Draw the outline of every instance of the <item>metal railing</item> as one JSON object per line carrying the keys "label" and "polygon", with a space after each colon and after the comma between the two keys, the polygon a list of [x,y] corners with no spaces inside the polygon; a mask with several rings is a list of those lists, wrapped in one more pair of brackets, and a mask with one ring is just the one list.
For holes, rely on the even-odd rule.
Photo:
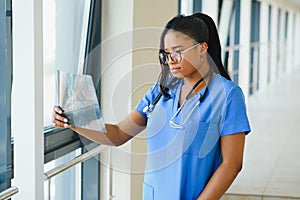
{"label": "metal railing", "polygon": [[[249,63],[251,67],[250,70],[252,70],[252,80],[250,84],[249,82],[249,89],[252,89],[252,94],[256,92],[259,80],[258,81],[259,67],[259,50],[261,45],[266,45],[260,42],[252,42],[249,47],[250,47],[250,52],[252,48],[253,50],[253,54],[250,55],[250,61],[252,58],[252,61],[253,62]],[[224,47],[223,51],[224,53],[228,53],[227,64],[228,62],[227,68],[228,66],[228,72],[231,77],[234,78],[235,76],[239,76],[239,69],[233,67],[237,64],[235,58],[235,52],[238,52],[244,47],[240,45],[230,45],[232,46],[228,46]]]}
{"label": "metal railing", "polygon": [[70,168],[91,158],[101,153],[109,147],[101,144],[100,146],[96,147],[89,151],[76,157],[70,161],[63,164],[59,166],[44,173],[44,180],[47,181],[48,181],[48,200],[51,200],[51,194],[50,196],[51,186],[51,178],[52,178]]}
{"label": "metal railing", "polygon": [[44,173],[45,178],[45,182],[46,181],[57,175],[75,165],[83,162],[89,159],[94,156],[99,154],[104,151],[104,150],[108,148],[108,147],[104,145],[99,145],[101,146],[96,147],[93,149],[83,154],[76,157],[72,160],[57,167]]}
{"label": "metal railing", "polygon": [[[242,45],[231,45],[223,48],[223,56],[225,56],[225,53],[228,53],[227,64],[228,72],[230,76],[230,77],[234,78],[237,74],[237,76],[239,75],[238,68],[236,68],[234,69],[235,64],[238,64],[236,63],[235,62],[235,52],[239,52],[243,47]],[[225,62],[225,60],[222,61]]]}
{"label": "metal railing", "polygon": [[10,198],[17,193],[19,192],[17,191],[19,191],[17,187],[13,186],[0,193],[0,200],[5,200]]}

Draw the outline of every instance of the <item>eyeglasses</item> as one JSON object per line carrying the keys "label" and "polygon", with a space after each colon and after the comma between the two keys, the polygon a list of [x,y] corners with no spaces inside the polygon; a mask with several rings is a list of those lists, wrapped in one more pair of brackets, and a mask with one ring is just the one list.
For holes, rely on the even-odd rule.
{"label": "eyeglasses", "polygon": [[[159,58],[162,64],[168,65],[169,59],[171,59],[171,61],[175,64],[177,64],[181,62],[182,60],[182,56],[181,54],[199,45],[201,43],[198,43],[184,50],[179,50],[171,52],[160,52],[159,54]],[[170,54],[170,58],[169,56]]]}

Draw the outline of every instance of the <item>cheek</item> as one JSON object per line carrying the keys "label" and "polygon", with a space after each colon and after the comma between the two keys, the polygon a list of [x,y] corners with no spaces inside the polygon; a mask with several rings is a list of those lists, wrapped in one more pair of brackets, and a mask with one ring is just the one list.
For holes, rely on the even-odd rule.
{"label": "cheek", "polygon": [[199,63],[198,64],[197,60],[195,60],[183,58],[181,64],[180,62],[181,66],[185,69],[183,70],[195,71],[193,70],[198,69]]}

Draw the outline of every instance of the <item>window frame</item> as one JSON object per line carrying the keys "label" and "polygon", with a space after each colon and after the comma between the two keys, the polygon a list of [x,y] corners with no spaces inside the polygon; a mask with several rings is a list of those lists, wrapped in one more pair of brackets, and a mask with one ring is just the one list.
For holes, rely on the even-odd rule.
{"label": "window frame", "polygon": [[[88,151],[83,147],[92,142],[86,139],[83,143],[79,135],[70,129],[58,129],[52,126],[44,127],[44,164],[63,156],[80,148],[82,149],[82,153]],[[4,54],[5,50],[1,41],[5,41],[5,37],[9,35],[5,35],[6,29],[0,29],[0,72],[0,81],[4,80],[8,87],[4,87],[6,93],[5,94],[8,101],[5,102],[4,108],[9,108],[8,111],[9,117],[0,114],[1,124],[4,121],[6,126],[0,126],[0,144],[3,141],[7,147],[7,163],[8,169],[6,174],[7,178],[7,183],[4,189],[10,187],[13,176],[13,163],[14,143],[12,138],[11,140],[10,123],[11,106],[12,70],[12,62],[9,62],[11,67],[3,68],[2,69],[1,64],[7,63],[7,59],[2,58]],[[86,199],[93,194],[92,199],[100,199],[99,189],[100,185],[100,163],[97,159],[93,158],[82,163],[82,199]],[[102,0],[91,0],[89,16],[88,28],[85,53],[85,58],[101,41],[101,10]],[[87,62],[84,67],[84,74],[88,74],[95,71],[95,68],[100,68],[100,58],[97,66],[92,63]],[[6,10],[5,19],[2,18],[3,13],[0,13],[0,26],[3,21],[6,23],[6,17],[11,17],[11,10]],[[99,103],[100,101],[100,84],[97,84],[96,90]],[[12,61],[12,42],[10,45],[8,56]],[[5,5],[5,1],[0,1],[0,10],[5,10],[1,8]],[[2,132],[3,127],[7,127],[8,132]],[[92,172],[93,172],[93,176],[85,177]],[[11,8],[11,0],[6,0],[9,4]],[[10,39],[11,37],[11,25],[10,23]],[[0,87],[0,96],[3,91]],[[6,120],[1,120],[4,116]],[[0,152],[0,156],[2,156],[2,152]],[[95,187],[96,183],[99,187]],[[96,189],[98,191],[91,191]],[[2,189],[0,185],[0,191]]]}
{"label": "window frame", "polygon": [[202,10],[202,0],[193,0],[193,11],[194,13],[199,12],[203,11]]}
{"label": "window frame", "polygon": [[[82,143],[80,138],[77,133],[76,133],[70,129],[58,129],[54,127],[50,126],[44,128],[44,151],[45,159],[44,163],[46,163],[60,157],[73,151],[87,144],[86,141]],[[89,15],[89,22],[87,36],[87,43],[85,53],[85,58],[92,51],[97,44],[99,44],[100,40],[95,40],[96,35],[101,38],[100,32],[101,34],[101,0],[91,0],[91,6]],[[92,65],[92,63],[86,62],[84,67],[83,74],[89,74],[89,72],[93,72],[96,67],[95,65]],[[98,100],[100,103],[100,83],[96,88]],[[100,20],[96,18],[100,16]],[[99,13],[96,12],[99,11]]]}
{"label": "window frame", "polygon": [[[91,5],[89,17],[89,21],[87,37],[87,43],[85,53],[85,66],[84,64],[83,74],[91,75],[95,79],[93,76],[94,73],[100,73],[100,68],[101,60],[100,55],[97,56],[91,52],[96,48],[96,52],[98,49],[100,54],[101,34],[101,18],[102,12],[101,10],[102,0],[91,0]],[[100,199],[100,168],[100,164],[99,160],[95,158],[91,158],[81,164],[82,168],[82,199]],[[100,93],[101,83],[100,85],[100,79],[93,82],[99,81],[97,85],[95,83],[95,87],[99,105],[100,105],[100,100],[101,98]],[[88,152],[86,148],[82,148],[82,153]],[[98,188],[93,186],[98,185]],[[98,145],[95,142],[94,145]]]}
{"label": "window frame", "polygon": [[[83,147],[93,142],[87,139],[81,137],[76,133],[70,129],[58,129],[51,126],[44,128],[44,164],[67,154],[74,151],[79,148],[81,148],[83,154],[88,150]],[[100,73],[98,69],[100,69],[100,57],[90,59],[88,56],[95,48],[99,47],[101,40],[101,10],[102,0],[91,0],[87,35],[85,54],[85,59],[83,71],[83,74],[88,74],[93,76],[93,73],[97,72]],[[100,195],[99,191],[100,185],[100,163],[97,158],[92,158],[82,163],[81,162],[82,185],[81,183],[82,190],[81,195],[81,199],[100,199]],[[95,87],[99,104],[100,106],[100,84],[94,86]],[[99,187],[95,187],[96,184]]]}
{"label": "window frame", "polygon": [[[259,1],[255,0],[252,0],[251,7],[251,25],[250,42],[253,43],[258,43],[260,40],[260,5],[261,5]],[[254,74],[254,51],[255,51],[254,47],[251,47],[250,52],[250,67],[249,82],[250,80],[249,87],[249,94],[252,95],[256,91],[259,89],[259,82],[256,83],[256,85],[254,85],[253,80],[256,78],[253,76],[259,76],[259,67],[258,70],[257,68],[258,74]],[[259,61],[259,51],[260,51],[258,46],[258,63]],[[260,77],[256,77],[257,79]]]}
{"label": "window frame", "polygon": [[[202,0],[193,0],[193,13],[200,12],[202,11]],[[179,15],[182,14],[182,8],[181,10],[182,0],[178,0],[178,13]]]}
{"label": "window frame", "polygon": [[0,167],[4,167],[4,171],[0,171],[0,192],[10,187],[11,185],[11,180],[13,176],[12,162],[13,158],[11,140],[11,102],[12,80],[12,35],[12,31],[11,15],[12,17],[11,8],[11,0],[5,0],[0,2],[0,10],[5,12],[0,12],[0,26],[5,28],[0,30],[0,85],[5,86],[0,88],[0,99],[4,101],[0,104],[0,146],[5,147],[5,151],[0,152],[0,157],[5,159],[1,159]]}

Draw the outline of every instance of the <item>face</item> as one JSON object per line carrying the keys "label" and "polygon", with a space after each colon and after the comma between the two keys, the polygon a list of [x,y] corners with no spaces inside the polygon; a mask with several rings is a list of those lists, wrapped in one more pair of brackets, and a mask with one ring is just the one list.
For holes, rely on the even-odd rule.
{"label": "face", "polygon": [[170,59],[170,55],[168,55],[168,63],[171,72],[175,77],[180,78],[186,77],[186,78],[195,76],[199,76],[199,73],[202,74],[203,69],[201,69],[201,56],[203,56],[203,53],[201,45],[194,45],[198,43],[197,42],[183,33],[171,30],[169,30],[166,34],[164,40],[164,42],[165,52],[168,53],[176,51],[181,51],[181,55],[182,59],[179,63],[174,62]]}

